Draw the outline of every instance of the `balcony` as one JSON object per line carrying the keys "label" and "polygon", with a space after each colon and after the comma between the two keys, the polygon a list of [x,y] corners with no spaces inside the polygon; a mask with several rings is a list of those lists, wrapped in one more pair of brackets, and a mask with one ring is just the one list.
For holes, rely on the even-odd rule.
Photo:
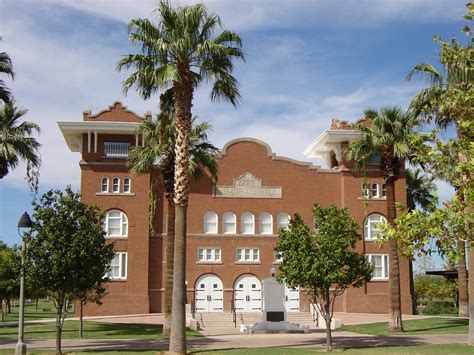
{"label": "balcony", "polygon": [[127,158],[129,154],[129,150],[130,144],[127,142],[104,142],[104,155],[105,157],[116,158]]}

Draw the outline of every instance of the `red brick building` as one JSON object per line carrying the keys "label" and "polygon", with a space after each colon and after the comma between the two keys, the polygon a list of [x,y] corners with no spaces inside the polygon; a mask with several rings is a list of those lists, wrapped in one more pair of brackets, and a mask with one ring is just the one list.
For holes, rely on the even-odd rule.
{"label": "red brick building", "polygon": [[[343,159],[341,152],[356,136],[356,132],[346,122],[333,120],[331,128],[320,135],[304,152],[305,156],[324,158],[328,167],[324,169],[307,162],[302,162],[275,155],[266,143],[252,138],[243,138],[230,141],[222,148],[218,161],[219,175],[217,185],[207,176],[191,183],[187,227],[187,284],[188,301],[197,311],[230,312],[233,306],[237,312],[260,312],[262,299],[261,280],[269,276],[271,268],[278,268],[278,257],[274,252],[279,228],[284,228],[293,214],[299,212],[308,225],[312,223],[312,208],[315,203],[348,208],[351,214],[359,223],[364,239],[358,243],[357,249],[376,264],[373,280],[359,289],[351,289],[337,299],[336,311],[384,313],[388,311],[388,248],[373,242],[377,233],[376,224],[386,212],[385,186],[376,165],[362,174],[351,171],[351,164]],[[109,273],[108,293],[101,307],[87,305],[86,314],[120,314],[161,312],[163,303],[167,204],[161,187],[158,194],[152,234],[150,230],[149,206],[150,202],[150,173],[137,176],[129,174],[126,164],[129,149],[133,146],[147,144],[134,131],[142,121],[151,119],[150,112],[141,117],[130,111],[117,101],[107,109],[94,115],[85,111],[81,122],[58,122],[70,150],[81,153],[81,190],[83,202],[100,205],[106,213],[105,227],[108,239],[115,244],[116,254]],[[410,277],[408,261],[401,259],[402,313],[411,313]],[[287,311],[309,311],[309,301],[303,291],[287,289],[286,305]],[[404,172],[396,184],[396,200],[402,203],[406,201]]]}

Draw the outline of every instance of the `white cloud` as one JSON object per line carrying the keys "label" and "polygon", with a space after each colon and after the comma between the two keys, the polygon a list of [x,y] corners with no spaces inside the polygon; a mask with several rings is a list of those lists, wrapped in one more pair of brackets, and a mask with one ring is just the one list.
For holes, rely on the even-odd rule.
{"label": "white cloud", "polygon": [[[238,0],[209,0],[205,1],[193,0],[186,1],[180,0],[173,3],[188,4],[204,2],[210,10],[220,15],[226,27],[243,31],[256,29],[277,28],[310,28],[320,26],[336,26],[340,25],[358,27],[375,25],[387,22],[412,22],[422,23],[428,21],[438,21],[458,19],[463,15],[465,0],[342,0],[337,2],[330,0]],[[104,17],[124,22],[128,22],[131,18],[142,17],[149,17],[157,4],[156,0],[46,0],[53,4],[65,6]]]}

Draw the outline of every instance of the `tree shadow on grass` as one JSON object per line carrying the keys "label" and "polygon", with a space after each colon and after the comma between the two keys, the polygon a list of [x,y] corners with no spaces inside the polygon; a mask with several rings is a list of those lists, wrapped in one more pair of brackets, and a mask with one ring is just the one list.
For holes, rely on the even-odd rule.
{"label": "tree shadow on grass", "polygon": [[[442,319],[444,320],[440,320],[438,324],[431,325],[427,325],[426,327],[414,329],[408,329],[407,332],[410,333],[424,332],[427,331],[439,329],[446,329],[458,327],[468,326],[470,320],[466,319]],[[466,331],[467,333],[467,328]]]}

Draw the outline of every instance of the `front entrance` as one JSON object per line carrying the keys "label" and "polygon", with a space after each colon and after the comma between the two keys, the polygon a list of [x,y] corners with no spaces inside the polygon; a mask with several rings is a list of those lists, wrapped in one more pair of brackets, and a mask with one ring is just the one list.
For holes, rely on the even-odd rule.
{"label": "front entrance", "polygon": [[289,288],[285,283],[285,310],[288,312],[298,312],[300,308],[299,299],[299,288],[293,289]]}
{"label": "front entrance", "polygon": [[243,275],[236,281],[234,291],[234,306],[236,312],[260,312],[262,308],[262,297],[261,284],[258,278],[252,275]]}
{"label": "front entrance", "polygon": [[195,308],[196,312],[223,312],[223,285],[221,280],[217,275],[208,275],[201,276],[196,283],[195,292]]}

